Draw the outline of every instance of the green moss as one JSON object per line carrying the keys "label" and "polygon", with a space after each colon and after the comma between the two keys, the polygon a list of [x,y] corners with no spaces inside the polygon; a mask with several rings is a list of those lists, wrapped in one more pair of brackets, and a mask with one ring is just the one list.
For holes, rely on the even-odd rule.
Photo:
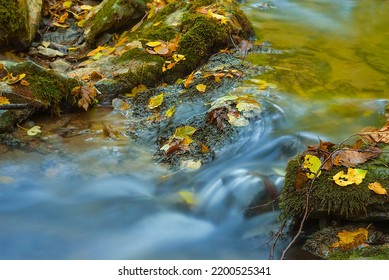
{"label": "green moss", "polygon": [[[309,200],[310,206],[316,214],[321,212],[325,215],[330,214],[346,218],[350,216],[357,217],[361,220],[366,215],[368,207],[376,207],[388,203],[386,196],[378,195],[368,189],[368,183],[379,182],[385,187],[386,183],[389,179],[389,171],[387,167],[389,160],[389,145],[379,145],[383,152],[380,156],[373,160],[370,160],[354,168],[367,170],[366,176],[360,185],[353,184],[343,187],[337,185],[332,178],[336,174],[340,171],[347,173],[347,167],[334,167],[329,171],[322,171],[321,175],[315,179]],[[280,205],[285,216],[302,216],[306,203],[306,195],[312,181],[304,178],[305,174],[301,169],[303,156],[299,155],[289,162],[286,171],[287,173],[282,191]],[[296,188],[296,182],[303,186],[298,191]]]}
{"label": "green moss", "polygon": [[141,38],[145,38],[149,40],[158,40],[169,41],[173,39],[178,33],[176,29],[174,27],[166,25],[167,24],[162,23],[160,27],[159,25],[158,28],[145,28],[145,29],[141,35]]}
{"label": "green moss", "polygon": [[27,11],[25,8],[27,4],[20,5],[19,1],[15,0],[0,0],[0,30],[3,30],[10,34],[18,32],[25,27],[25,23],[27,18]]}
{"label": "green moss", "polygon": [[161,79],[162,71],[162,66],[164,62],[163,58],[157,55],[152,55],[148,53],[141,49],[136,48],[128,51],[119,57],[112,58],[112,63],[130,64],[134,70],[124,74],[121,74],[117,80],[117,81],[125,86],[124,88],[130,89],[142,83],[148,86],[154,86]]}
{"label": "green moss", "polygon": [[78,86],[78,82],[74,79],[69,78],[58,75],[51,71],[41,67],[32,62],[26,62],[11,66],[8,70],[16,75],[17,74],[26,73],[26,79],[29,83],[29,87],[36,99],[40,99],[44,103],[51,106],[57,106],[61,101],[64,98],[69,94],[74,87]]}
{"label": "green moss", "polygon": [[389,244],[384,244],[386,245],[374,246],[370,246],[359,249],[355,249],[350,251],[345,251],[337,250],[333,251],[330,253],[328,258],[331,260],[388,260],[389,258]]}

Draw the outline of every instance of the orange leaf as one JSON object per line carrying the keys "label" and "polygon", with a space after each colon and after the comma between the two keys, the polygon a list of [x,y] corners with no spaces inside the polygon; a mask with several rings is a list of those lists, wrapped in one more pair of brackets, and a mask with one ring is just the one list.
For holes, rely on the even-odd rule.
{"label": "orange leaf", "polygon": [[368,232],[366,229],[362,228],[358,228],[357,230],[352,231],[348,231],[344,230],[342,231],[337,234],[339,239],[339,241],[331,245],[332,248],[339,248],[342,250],[349,250],[354,248],[366,242],[366,241],[368,237]]}
{"label": "orange leaf", "polygon": [[196,71],[192,71],[192,72],[185,81],[184,84],[184,86],[186,89],[193,80],[194,78],[194,72]]}

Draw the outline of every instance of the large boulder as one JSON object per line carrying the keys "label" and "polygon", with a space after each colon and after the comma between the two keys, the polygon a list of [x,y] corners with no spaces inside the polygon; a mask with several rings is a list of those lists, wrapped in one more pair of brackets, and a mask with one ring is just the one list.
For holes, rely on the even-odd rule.
{"label": "large boulder", "polygon": [[42,0],[0,0],[0,51],[13,49],[19,50],[28,48],[34,38],[41,18]]}
{"label": "large boulder", "polygon": [[89,44],[93,45],[97,37],[104,32],[109,31],[113,32],[124,28],[128,28],[137,23],[144,15],[146,10],[146,6],[143,1],[135,0],[104,0],[92,10],[92,12],[88,14],[85,25],[84,38],[87,42]]}

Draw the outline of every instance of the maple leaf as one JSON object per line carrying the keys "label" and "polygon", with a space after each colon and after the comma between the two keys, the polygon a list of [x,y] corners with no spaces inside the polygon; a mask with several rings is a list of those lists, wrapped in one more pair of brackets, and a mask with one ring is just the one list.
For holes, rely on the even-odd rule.
{"label": "maple leaf", "polygon": [[90,85],[86,85],[82,86],[78,86],[74,88],[71,92],[74,96],[81,97],[78,101],[78,106],[84,108],[86,112],[87,111],[90,105],[93,103],[97,102],[96,95],[97,97],[97,92],[96,88]]}
{"label": "maple leaf", "polygon": [[342,250],[349,250],[354,248],[366,242],[368,237],[368,230],[367,230],[363,228],[357,228],[359,229],[353,231],[349,231],[343,230],[337,234],[339,241],[336,242],[331,245],[332,248],[339,248]]}
{"label": "maple leaf", "polygon": [[369,183],[368,188],[373,191],[377,194],[382,195],[387,195],[387,190],[384,188],[382,186],[379,182],[372,182],[374,183]]}
{"label": "maple leaf", "polygon": [[367,170],[359,169],[348,168],[348,170],[347,174],[344,174],[344,170],[339,172],[333,176],[333,179],[337,185],[341,186],[345,186],[353,184],[359,185],[363,180],[366,176]]}

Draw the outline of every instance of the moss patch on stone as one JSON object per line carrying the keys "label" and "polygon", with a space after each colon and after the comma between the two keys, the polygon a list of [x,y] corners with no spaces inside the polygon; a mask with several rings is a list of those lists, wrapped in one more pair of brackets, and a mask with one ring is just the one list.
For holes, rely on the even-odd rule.
{"label": "moss patch on stone", "polygon": [[[368,183],[379,182],[385,187],[387,187],[385,183],[389,180],[389,172],[387,166],[389,159],[387,153],[389,149],[387,145],[381,146],[383,153],[377,158],[360,165],[356,168],[367,170],[367,174],[360,185],[353,184],[345,187],[338,186],[333,180],[333,176],[343,170],[347,174],[347,167],[334,167],[329,171],[322,171],[321,175],[314,181],[311,193],[309,199],[309,208],[311,212],[311,217],[323,217],[328,215],[332,215],[348,219],[363,220],[367,218],[376,219],[380,219],[378,212],[376,217],[370,213],[368,215],[368,209],[381,207],[389,202],[387,196],[377,195],[368,189]],[[298,155],[288,163],[284,185],[281,196],[280,205],[282,209],[283,213],[286,217],[301,217],[305,210],[307,200],[306,196],[312,181],[309,179],[304,178],[305,173],[301,168],[303,160],[303,155]],[[300,184],[300,188],[295,187]]]}
{"label": "moss patch on stone", "polygon": [[68,96],[73,88],[79,85],[77,81],[74,79],[69,78],[56,74],[52,71],[39,66],[32,62],[26,62],[17,64],[7,68],[11,72],[15,75],[25,73],[26,75],[25,79],[29,82],[29,88],[35,98],[40,100],[44,104],[55,107],[60,105],[61,100]]}
{"label": "moss patch on stone", "polygon": [[389,258],[389,244],[383,244],[385,245],[375,246],[370,246],[359,249],[355,249],[350,251],[344,251],[338,250],[332,251],[329,255],[328,259],[333,260],[388,260]]}
{"label": "moss patch on stone", "polygon": [[19,1],[15,0],[0,0],[0,30],[9,34],[13,33],[18,32],[25,27],[25,23],[27,19],[27,15],[26,4],[20,5]]}

